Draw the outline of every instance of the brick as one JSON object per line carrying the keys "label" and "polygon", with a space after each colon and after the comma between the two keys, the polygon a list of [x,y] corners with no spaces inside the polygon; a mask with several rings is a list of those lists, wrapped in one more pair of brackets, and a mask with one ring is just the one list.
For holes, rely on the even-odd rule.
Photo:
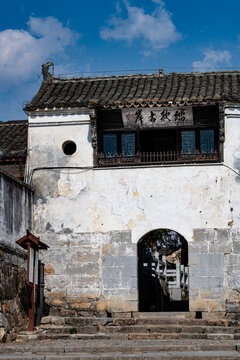
{"label": "brick", "polygon": [[216,253],[214,254],[189,254],[189,265],[192,266],[209,266],[209,265],[213,266],[215,265],[221,268],[223,267],[224,263],[224,255],[220,253]]}
{"label": "brick", "polygon": [[65,303],[65,301],[58,299],[53,299],[52,302],[52,304],[58,306],[66,304]]}
{"label": "brick", "polygon": [[49,292],[48,294],[48,298],[55,299],[55,298],[60,299],[64,299],[66,296],[66,292]]}
{"label": "brick", "polygon": [[208,311],[208,304],[207,300],[203,300],[205,299],[201,300],[191,300],[189,305],[190,311]]}
{"label": "brick", "polygon": [[55,267],[53,263],[47,263],[46,265],[45,263],[44,269],[44,273],[48,275],[51,275],[55,273]]}
{"label": "brick", "polygon": [[215,288],[220,287],[218,288],[223,288],[224,284],[224,277],[214,277],[206,276],[204,277],[190,277],[189,282],[189,286],[196,289],[198,288],[202,289],[203,288]]}
{"label": "brick", "polygon": [[121,267],[135,267],[137,270],[137,257],[135,256],[104,256],[102,261],[102,265],[105,267],[112,267],[116,268]]}
{"label": "brick", "polygon": [[54,317],[50,316],[44,316],[46,317],[42,317],[41,322],[41,324],[50,324],[52,322],[52,318]]}
{"label": "brick", "polygon": [[65,324],[65,319],[62,317],[52,317],[52,324],[58,325],[62,325]]}
{"label": "brick", "polygon": [[217,312],[226,310],[225,309],[225,304],[223,302],[219,301],[213,301],[209,300],[208,303],[208,311],[213,312]]}
{"label": "brick", "polygon": [[100,259],[100,251],[93,248],[91,248],[87,250],[81,249],[80,250],[73,253],[71,257],[71,261],[76,262],[91,263],[98,262]]}
{"label": "brick", "polygon": [[66,274],[71,276],[73,275],[90,276],[95,276],[100,273],[100,267],[98,263],[70,263],[67,265]]}
{"label": "brick", "polygon": [[132,288],[128,289],[104,289],[103,291],[103,295],[105,299],[120,300],[120,299],[123,301],[137,301],[138,299],[138,289],[136,288]]}
{"label": "brick", "polygon": [[95,303],[95,308],[97,312],[105,311],[106,309],[106,302],[104,301],[99,301]]}
{"label": "brick", "polygon": [[132,243],[131,240],[131,232],[129,231],[113,231],[109,233],[107,237],[103,238],[102,247],[102,254],[105,255],[110,256],[115,255],[113,256],[131,255],[136,256],[137,254],[137,244]]}
{"label": "brick", "polygon": [[80,301],[77,301],[73,302],[69,304],[70,308],[74,309],[87,310],[91,309],[92,307],[92,302]]}
{"label": "brick", "polygon": [[209,242],[210,239],[214,239],[215,237],[215,230],[213,229],[194,229],[193,234],[194,232],[194,241],[199,243],[200,242]]}

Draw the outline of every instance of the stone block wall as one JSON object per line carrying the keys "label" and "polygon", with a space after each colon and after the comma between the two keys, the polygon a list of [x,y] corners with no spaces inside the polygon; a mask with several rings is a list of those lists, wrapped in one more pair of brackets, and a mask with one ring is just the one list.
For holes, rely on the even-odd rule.
{"label": "stone block wall", "polygon": [[[137,262],[137,244],[131,242],[131,231],[112,231],[104,233],[69,233],[40,235],[42,240],[50,246],[49,250],[41,254],[43,262],[45,262],[45,289],[46,303],[50,306],[51,314],[58,315],[72,314],[89,315],[93,313],[97,315],[109,312],[127,312],[138,311],[138,285]],[[196,311],[222,313],[236,313],[240,311],[240,230],[229,229],[195,229],[192,241],[188,243],[189,259],[189,305],[190,311]]]}
{"label": "stone block wall", "polygon": [[0,244],[0,342],[14,339],[17,331],[26,328],[27,324],[28,295],[26,285],[26,271],[25,267],[27,262],[26,258],[27,258],[26,254],[22,251],[11,248],[1,243]]}
{"label": "stone block wall", "polygon": [[121,312],[136,311],[138,306],[137,273],[137,251],[136,244],[131,243],[131,235],[130,231],[117,231],[106,233],[56,234],[40,235],[42,240],[50,246],[49,250],[41,254],[42,261],[45,263],[45,299],[51,310],[51,314],[81,314],[86,315],[95,313],[98,314],[109,312]]}
{"label": "stone block wall", "polygon": [[237,229],[195,229],[194,234],[193,241],[189,243],[189,285],[190,311],[220,312],[235,313],[240,311],[240,231]]}

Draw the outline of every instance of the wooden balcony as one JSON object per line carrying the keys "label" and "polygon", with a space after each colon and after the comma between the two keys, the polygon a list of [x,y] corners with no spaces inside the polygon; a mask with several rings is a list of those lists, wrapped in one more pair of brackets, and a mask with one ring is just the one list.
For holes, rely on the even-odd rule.
{"label": "wooden balcony", "polygon": [[171,164],[198,163],[219,162],[219,152],[204,153],[200,153],[198,150],[194,153],[183,153],[175,151],[161,152],[140,152],[134,155],[125,155],[121,154],[111,155],[107,156],[102,153],[98,154],[98,160],[97,164],[100,166],[127,166],[157,164]]}

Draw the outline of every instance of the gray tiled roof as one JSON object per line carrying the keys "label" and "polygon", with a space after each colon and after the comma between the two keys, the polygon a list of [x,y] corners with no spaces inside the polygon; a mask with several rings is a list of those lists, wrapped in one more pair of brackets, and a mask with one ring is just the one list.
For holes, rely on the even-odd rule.
{"label": "gray tiled roof", "polygon": [[26,155],[27,144],[28,124],[28,120],[20,120],[18,121],[14,121],[0,122],[0,159],[25,157]]}
{"label": "gray tiled roof", "polygon": [[132,106],[141,104],[141,106],[162,105],[171,103],[176,104],[192,104],[211,103],[221,101],[228,101],[233,102],[240,101],[240,72],[236,71],[226,71],[224,72],[190,73],[152,74],[143,74],[97,77],[67,78],[61,78],[53,77],[48,80],[43,81],[39,91],[29,104],[26,105],[25,110],[31,110],[58,107],[91,107],[98,106],[111,107]]}

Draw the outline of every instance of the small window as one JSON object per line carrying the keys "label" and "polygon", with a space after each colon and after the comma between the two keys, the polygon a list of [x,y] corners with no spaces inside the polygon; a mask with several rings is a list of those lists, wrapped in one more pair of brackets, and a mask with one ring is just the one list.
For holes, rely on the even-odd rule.
{"label": "small window", "polygon": [[135,154],[135,134],[133,133],[130,133],[126,134],[121,134],[121,154],[124,156],[134,156]]}
{"label": "small window", "polygon": [[117,133],[113,133],[109,134],[103,134],[103,149],[104,159],[109,162],[114,161],[119,157],[117,156],[121,157],[122,162],[123,161],[130,161],[134,160],[135,152],[135,134],[133,133],[121,133],[115,134]]}
{"label": "small window", "polygon": [[115,134],[104,134],[103,137],[103,146],[104,158],[113,158],[117,157],[117,135]]}
{"label": "small window", "polygon": [[184,154],[195,154],[196,147],[195,134],[195,130],[190,130],[186,131],[182,131],[181,134],[181,143],[182,141],[181,148],[181,153]]}
{"label": "small window", "polygon": [[62,148],[65,155],[71,155],[75,153],[77,148],[76,143],[72,141],[67,141],[63,143]]}
{"label": "small window", "polygon": [[200,152],[206,154],[210,154],[214,153],[214,147],[215,149],[214,140],[214,130],[212,129],[208,129],[206,130],[200,130]]}

